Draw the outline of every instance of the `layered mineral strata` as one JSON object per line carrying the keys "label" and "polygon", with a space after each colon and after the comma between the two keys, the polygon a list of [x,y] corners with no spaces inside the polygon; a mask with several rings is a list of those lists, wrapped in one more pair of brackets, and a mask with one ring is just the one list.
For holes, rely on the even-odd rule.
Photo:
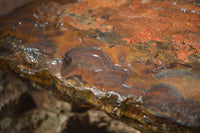
{"label": "layered mineral strata", "polygon": [[131,126],[145,132],[156,131],[173,131],[177,132],[188,131],[194,132],[199,130],[200,124],[200,88],[200,42],[199,31],[200,14],[199,2],[194,0],[171,0],[167,1],[157,0],[107,0],[99,1],[95,0],[61,1],[51,0],[53,1],[37,1],[20,9],[16,10],[13,14],[0,20],[0,55],[1,67],[17,74],[21,77],[30,80],[35,87],[46,89],[52,94],[63,100],[74,102],[84,107],[95,107],[105,111],[112,116],[127,123]]}
{"label": "layered mineral strata", "polygon": [[79,133],[77,132],[86,133],[94,133],[92,132],[101,133],[136,133],[140,132],[128,126],[123,123],[113,119],[106,114],[104,112],[90,109],[90,110],[73,105],[64,101],[59,101],[54,97],[50,95],[45,91],[35,89],[25,82],[22,82],[20,79],[9,73],[10,74],[0,71],[0,133],[20,133],[24,132],[29,133],[64,133],[68,132]]}

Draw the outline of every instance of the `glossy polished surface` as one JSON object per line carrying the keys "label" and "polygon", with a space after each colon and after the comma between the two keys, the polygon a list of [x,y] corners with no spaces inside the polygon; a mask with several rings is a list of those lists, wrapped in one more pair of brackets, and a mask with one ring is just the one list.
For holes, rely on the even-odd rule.
{"label": "glossy polished surface", "polygon": [[123,121],[131,126],[144,132],[157,131],[171,131],[180,132],[184,131],[193,132],[198,131],[200,127],[200,22],[200,4],[196,1],[189,0],[185,1],[179,0],[171,0],[167,1],[157,0],[114,0],[110,1],[106,0],[98,1],[99,0],[59,1],[52,0],[50,1],[38,1],[17,10],[7,17],[1,18],[0,23],[0,59],[1,67],[14,72],[23,78],[32,82],[35,87],[47,89],[51,93],[64,100],[70,100],[82,106],[89,106],[104,110],[114,117]]}

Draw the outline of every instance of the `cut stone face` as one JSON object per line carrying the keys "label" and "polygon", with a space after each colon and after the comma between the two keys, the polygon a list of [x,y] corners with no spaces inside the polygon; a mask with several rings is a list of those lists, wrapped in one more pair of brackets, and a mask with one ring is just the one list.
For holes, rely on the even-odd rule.
{"label": "cut stone face", "polygon": [[200,124],[200,30],[200,10],[198,1],[186,0],[182,1],[142,0],[113,0],[109,1],[105,0],[101,1],[93,0],[67,1],[66,2],[53,0],[51,1],[36,1],[15,11],[10,15],[0,19],[0,61],[2,69],[6,69],[15,73],[21,77],[32,82],[35,87],[45,89],[59,98],[67,101],[71,101],[81,106],[90,107],[95,107],[105,111],[112,116],[128,124],[133,127],[142,131],[195,131],[199,130]]}

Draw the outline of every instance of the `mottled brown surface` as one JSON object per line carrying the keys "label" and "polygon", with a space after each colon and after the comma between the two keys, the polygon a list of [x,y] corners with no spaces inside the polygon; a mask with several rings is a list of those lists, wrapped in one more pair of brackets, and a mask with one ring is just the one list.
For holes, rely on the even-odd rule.
{"label": "mottled brown surface", "polygon": [[200,10],[198,1],[192,0],[179,1],[173,0],[166,1],[158,0],[115,0],[111,1],[105,0],[101,1],[93,0],[79,0],[78,2],[74,1],[49,1],[37,2],[18,10],[11,15],[6,17],[0,21],[0,46],[1,66],[15,72],[20,76],[33,82],[36,88],[45,88],[58,97],[64,100],[69,100],[82,106],[90,107],[94,106],[105,111],[114,117],[126,122],[131,126],[143,131],[173,131],[177,132],[188,131],[199,131],[200,123],[200,40],[199,34],[200,32]]}
{"label": "mottled brown surface", "polygon": [[140,132],[130,127],[119,121],[115,120],[110,117],[104,112],[96,110],[88,110],[71,104],[65,101],[61,101],[57,99],[43,90],[37,90],[25,82],[22,82],[20,79],[9,73],[10,74],[0,71],[0,133],[80,133],[78,132],[85,133],[138,133]]}

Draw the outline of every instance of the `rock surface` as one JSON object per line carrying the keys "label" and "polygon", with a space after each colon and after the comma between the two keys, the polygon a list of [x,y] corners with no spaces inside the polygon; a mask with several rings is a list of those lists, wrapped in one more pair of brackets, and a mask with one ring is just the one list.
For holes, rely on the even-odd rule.
{"label": "rock surface", "polygon": [[78,132],[85,133],[138,133],[140,132],[120,122],[109,117],[108,115],[101,111],[93,110],[86,110],[70,104],[66,102],[57,100],[56,98],[50,95],[45,91],[37,90],[31,87],[27,83],[23,82],[11,74],[7,74],[1,71],[0,72],[0,98],[1,103],[0,114],[0,133],[80,133]]}
{"label": "rock surface", "polygon": [[105,111],[112,116],[120,120],[125,122],[131,126],[144,132],[168,131],[181,132],[183,131],[194,132],[198,131],[200,127],[200,41],[200,23],[200,4],[194,0],[171,0],[167,1],[159,0],[104,0],[100,1],[96,0],[76,0],[60,1],[53,0],[49,1],[37,1],[33,3],[15,11],[12,15],[5,17],[0,20],[0,58],[1,68],[11,71],[32,83],[34,87],[48,90],[50,93],[63,100],[70,101],[84,107],[95,107]]}

